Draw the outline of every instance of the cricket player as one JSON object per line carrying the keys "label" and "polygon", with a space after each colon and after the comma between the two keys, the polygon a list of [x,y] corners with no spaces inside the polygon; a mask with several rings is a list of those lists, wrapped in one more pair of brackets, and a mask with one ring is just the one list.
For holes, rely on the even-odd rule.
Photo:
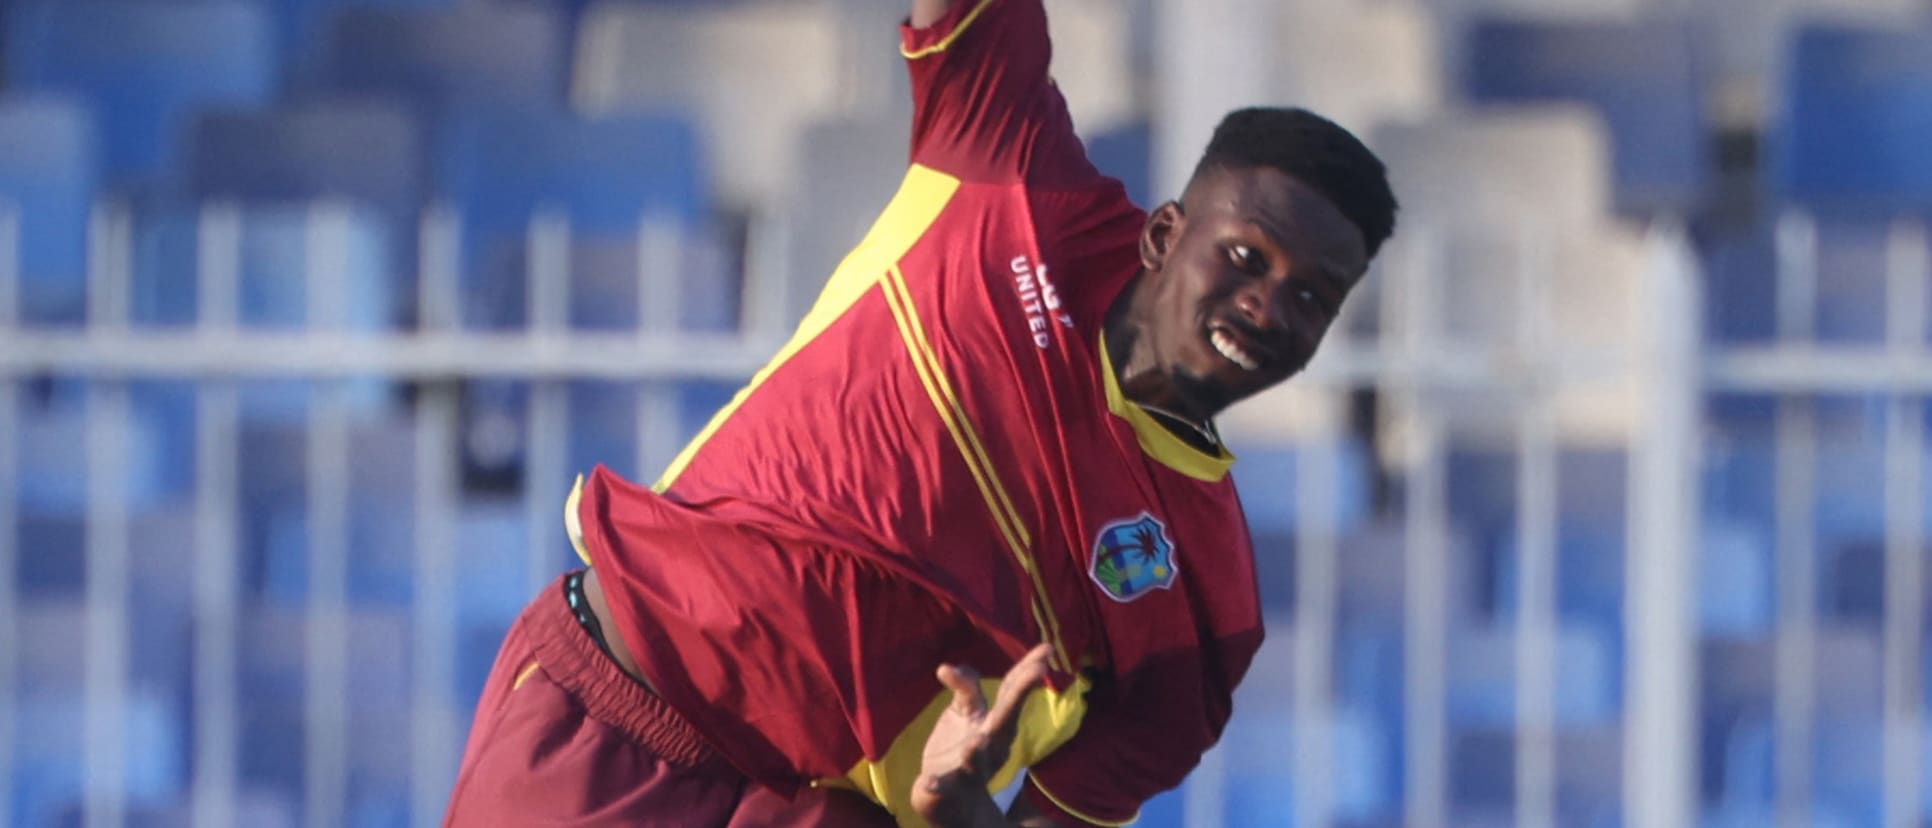
{"label": "cricket player", "polygon": [[[1143,801],[1180,784],[1228,723],[1233,695],[1264,635],[1251,542],[1214,417],[1229,405],[1286,380],[1305,366],[1393,228],[1396,206],[1381,162],[1346,130],[1301,109],[1249,109],[1226,117],[1180,197],[1146,212],[1090,163],[1049,72],[1050,46],[1042,0],[914,0],[900,40],[916,96],[909,165],[900,191],[832,277],[793,337],[649,488],[597,467],[573,491],[563,520],[587,565],[535,599],[507,636],[479,707],[446,822],[453,826],[1115,826],[1133,822]],[[1003,814],[988,793],[1024,776],[1023,791]]]}

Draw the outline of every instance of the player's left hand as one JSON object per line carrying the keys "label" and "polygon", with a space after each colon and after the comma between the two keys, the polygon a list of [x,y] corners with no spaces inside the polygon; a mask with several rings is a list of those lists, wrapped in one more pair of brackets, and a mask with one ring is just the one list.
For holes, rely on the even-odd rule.
{"label": "player's left hand", "polygon": [[939,719],[925,744],[920,775],[914,784],[911,801],[916,812],[936,828],[973,828],[1008,824],[987,790],[988,781],[1006,762],[1016,733],[1020,711],[1028,694],[1045,680],[1051,647],[1042,643],[1022,657],[1006,674],[989,709],[976,671],[964,666],[942,664],[937,673],[940,682],[953,691],[953,700]]}

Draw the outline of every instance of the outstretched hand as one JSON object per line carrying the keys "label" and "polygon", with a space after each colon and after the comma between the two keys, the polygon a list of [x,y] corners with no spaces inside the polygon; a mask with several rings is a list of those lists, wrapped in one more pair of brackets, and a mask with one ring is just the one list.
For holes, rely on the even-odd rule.
{"label": "outstretched hand", "polygon": [[937,671],[939,681],[953,692],[952,702],[942,714],[925,744],[920,775],[914,785],[911,802],[916,812],[937,828],[974,828],[1007,825],[987,789],[988,781],[1006,762],[1016,733],[1020,711],[1028,694],[1045,680],[1051,647],[1042,643],[1023,656],[1005,675],[990,709],[981,689],[979,674],[967,666],[943,665]]}

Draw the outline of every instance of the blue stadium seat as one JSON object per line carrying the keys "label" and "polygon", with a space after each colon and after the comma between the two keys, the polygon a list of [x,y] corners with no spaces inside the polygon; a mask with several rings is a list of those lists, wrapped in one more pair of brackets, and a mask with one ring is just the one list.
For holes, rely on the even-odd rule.
{"label": "blue stadium seat", "polygon": [[1749,524],[1712,517],[1703,525],[1698,553],[1698,613],[1700,633],[1705,636],[1739,638],[1769,634],[1773,618],[1772,595],[1772,551],[1769,537]]}
{"label": "blue stadium seat", "polygon": [[1815,799],[1828,811],[1852,825],[1874,826],[1883,824],[1883,721],[1876,717],[1850,717],[1846,718],[1824,718],[1816,723],[1815,747],[1812,754]]}
{"label": "blue stadium seat", "polygon": [[[413,430],[393,421],[351,424],[350,450],[357,460],[350,468],[347,533],[347,599],[354,607],[371,609],[407,606],[414,593],[417,548],[412,504],[414,496]],[[305,427],[272,428],[243,424],[244,558],[259,569],[258,589],[267,601],[279,607],[301,607],[310,592],[309,549],[310,518],[307,509],[306,451],[308,434]]]}
{"label": "blue stadium seat", "polygon": [[[1515,628],[1489,628],[1464,631],[1452,636],[1450,643],[1449,712],[1451,722],[1481,728],[1508,728],[1516,719],[1517,634]],[[1570,624],[1557,630],[1555,662],[1554,711],[1559,725],[1595,725],[1615,720],[1616,673],[1608,633],[1598,626]]]}
{"label": "blue stadium seat", "polygon": [[[25,517],[78,518],[85,514],[89,488],[84,448],[88,443],[88,395],[82,382],[62,380],[45,399],[23,399],[16,413],[16,434],[0,436],[15,441],[21,481],[18,500]],[[178,464],[183,454],[178,438],[182,423],[179,409],[139,393],[130,393],[125,439],[126,461],[116,472],[113,491],[134,508],[150,506],[186,489],[188,469]]]}
{"label": "blue stadium seat", "polygon": [[[675,117],[625,116],[588,120],[550,110],[502,109],[459,112],[442,124],[434,161],[436,193],[453,201],[463,219],[469,299],[484,306],[471,306],[468,320],[487,326],[516,326],[524,320],[525,244],[529,224],[540,209],[554,209],[570,222],[573,239],[580,247],[617,239],[634,251],[637,231],[647,217],[687,228],[706,210],[704,165],[696,136],[688,123]],[[626,269],[621,257],[593,257],[573,268],[572,293],[583,295],[572,321],[580,327],[635,327],[637,280],[635,258]]]}
{"label": "blue stadium seat", "polygon": [[[1582,522],[1559,525],[1557,543],[1557,601],[1559,615],[1564,619],[1600,624],[1613,628],[1620,624],[1624,588],[1625,544],[1621,525],[1609,526]],[[1499,539],[1495,593],[1500,613],[1505,617],[1513,617],[1517,610],[1520,593],[1520,557],[1516,534],[1512,531]]]}
{"label": "blue stadium seat", "polygon": [[112,183],[141,189],[164,183],[187,127],[186,117],[199,107],[260,105],[274,97],[278,84],[272,20],[260,4],[230,0],[154,3],[125,0],[42,0],[15,9],[8,34],[8,81],[18,89],[60,92],[79,96],[94,107],[104,145],[104,165]]}
{"label": "blue stadium seat", "polygon": [[[1305,450],[1294,445],[1257,443],[1240,446],[1240,461],[1234,465],[1233,476],[1242,493],[1250,528],[1257,533],[1291,537],[1302,520],[1297,508],[1301,466],[1305,463]],[[1336,515],[1331,516],[1337,528],[1345,531],[1361,525],[1369,516],[1370,459],[1368,446],[1350,438],[1336,447],[1337,479],[1316,481],[1318,485],[1334,489],[1330,495],[1337,503]]]}
{"label": "blue stadium seat", "polygon": [[1606,828],[1623,825],[1621,810],[1623,802],[1623,737],[1621,719],[1612,719],[1595,725],[1561,727],[1555,736],[1557,814],[1556,825]]}
{"label": "blue stadium seat", "polygon": [[9,203],[19,224],[17,260],[20,294],[16,299],[20,322],[28,324],[74,324],[82,320],[86,303],[86,251],[89,216],[99,175],[97,136],[91,111],[78,100],[53,96],[0,98],[0,202]]}
{"label": "blue stadium seat", "polygon": [[1215,750],[1222,754],[1221,762],[1226,771],[1226,787],[1222,808],[1229,825],[1254,826],[1278,824],[1293,812],[1295,800],[1291,762],[1283,761],[1293,743],[1293,719],[1287,705],[1265,706],[1248,704],[1237,713],[1238,726],[1227,728]]}
{"label": "blue stadium seat", "polygon": [[[1257,553],[1257,569],[1264,605],[1285,608],[1293,605],[1295,585],[1297,529],[1303,518],[1298,509],[1298,470],[1303,462],[1304,451],[1293,445],[1258,443],[1240,446],[1240,461],[1234,467],[1233,475],[1240,492]],[[1360,442],[1351,440],[1338,447],[1338,480],[1320,482],[1337,502],[1336,514],[1332,516],[1338,530],[1346,532],[1364,523],[1369,517],[1370,486],[1367,450]]]}
{"label": "blue stadium seat", "polygon": [[331,25],[318,82],[326,92],[397,97],[436,112],[471,106],[517,106],[537,108],[560,105],[566,90],[568,67],[560,16],[550,10],[530,5],[465,4],[446,10],[352,8],[337,13]]}
{"label": "blue stadium seat", "polygon": [[253,203],[304,203],[323,198],[349,201],[400,217],[413,217],[420,206],[425,186],[425,141],[414,113],[398,103],[364,99],[305,102],[271,110],[218,110],[205,112],[194,121],[185,152],[190,196],[197,201],[226,200]]}
{"label": "blue stadium seat", "polygon": [[1781,95],[1782,116],[1768,140],[1774,191],[1785,200],[1819,211],[1868,215],[1932,209],[1932,157],[1925,152],[1925,136],[1932,133],[1932,29],[1867,28],[1815,25],[1801,28],[1795,36]]}
{"label": "blue stadium seat", "polygon": [[1776,283],[1777,264],[1772,223],[1757,222],[1745,229],[1697,240],[1697,253],[1704,278],[1704,330],[1706,339],[1713,343],[1762,345],[1770,343],[1777,338]]}
{"label": "blue stadium seat", "polygon": [[[16,700],[14,761],[16,772],[12,809],[19,825],[56,825],[75,806],[83,790],[85,754],[81,735],[84,731],[85,709],[84,695],[74,690],[50,694],[28,694]],[[170,702],[137,686],[124,698],[118,710],[123,725],[117,734],[125,748],[124,790],[127,804],[137,807],[170,803],[185,792],[188,775],[185,724]]]}
{"label": "blue stadium seat", "polygon": [[268,695],[244,685],[243,694],[250,701],[242,706],[238,716],[241,733],[238,760],[240,782],[243,787],[285,802],[299,812],[303,803],[305,751],[300,748],[304,744],[306,729],[299,691],[278,690],[274,695]]}
{"label": "blue stadium seat", "polygon": [[1722,756],[1722,774],[1717,801],[1721,806],[1716,811],[1741,817],[1762,815],[1763,820],[1729,824],[1763,825],[1771,821],[1769,811],[1774,798],[1775,782],[1773,763],[1775,744],[1767,710],[1764,716],[1742,719],[1726,732],[1716,748]]}
{"label": "blue stadium seat", "polygon": [[335,17],[347,10],[364,8],[385,9],[449,9],[458,5],[460,0],[269,0],[275,11],[278,42],[286,59],[289,76],[299,85],[319,69],[327,37]]}
{"label": "blue stadium seat", "polygon": [[635,388],[632,384],[581,381],[570,383],[568,394],[572,425],[566,448],[567,469],[586,472],[596,464],[603,463],[627,478],[649,482],[655,479],[660,469],[641,469],[637,467],[638,425]]}
{"label": "blue stadium seat", "polygon": [[[456,619],[460,627],[485,627],[500,635],[533,597],[525,577],[530,549],[530,532],[522,501],[465,505],[456,521],[456,545],[462,551],[463,565],[457,579]],[[557,514],[561,515],[562,504],[559,500]]]}
{"label": "blue stadium seat", "polygon": [[1471,99],[1482,102],[1577,101],[1590,104],[1605,116],[1612,138],[1618,210],[1639,213],[1683,213],[1698,206],[1712,175],[1702,95],[1704,76],[1693,30],[1680,22],[1586,23],[1497,19],[1476,22],[1465,48],[1464,82]]}
{"label": "blue stadium seat", "polygon": [[1475,824],[1507,809],[1513,801],[1516,746],[1514,733],[1507,728],[1493,726],[1463,728],[1451,725],[1448,738],[1449,792],[1452,820],[1459,825]]}
{"label": "blue stadium seat", "polygon": [[132,593],[129,604],[131,680],[161,693],[170,693],[182,706],[188,704],[192,687],[192,628],[197,552],[194,504],[184,497],[132,515],[129,526],[131,579],[141,587]]}
{"label": "blue stadium seat", "polygon": [[[148,208],[137,229],[133,306],[137,322],[150,325],[191,325],[199,301],[196,269],[200,208],[215,201],[235,204],[242,208],[242,267],[239,302],[240,322],[247,326],[290,327],[311,323],[306,306],[310,278],[336,278],[346,283],[345,323],[349,330],[379,330],[404,320],[414,303],[415,233],[424,186],[424,144],[412,115],[396,105],[370,101],[309,103],[272,111],[223,110],[206,113],[195,121],[183,157],[185,199]],[[350,212],[347,238],[340,241],[345,274],[311,274],[311,221],[316,203],[325,199]]]}

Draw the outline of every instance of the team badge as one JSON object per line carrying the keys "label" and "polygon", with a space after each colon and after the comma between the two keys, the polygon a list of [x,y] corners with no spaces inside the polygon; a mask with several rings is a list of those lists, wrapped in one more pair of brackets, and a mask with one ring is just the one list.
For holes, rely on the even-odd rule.
{"label": "team badge", "polygon": [[1153,590],[1170,588],[1177,574],[1173,543],[1167,536],[1165,526],[1149,513],[1142,512],[1139,517],[1111,522],[1101,529],[1095,542],[1089,571],[1092,578],[1110,598],[1120,602],[1134,601]]}

